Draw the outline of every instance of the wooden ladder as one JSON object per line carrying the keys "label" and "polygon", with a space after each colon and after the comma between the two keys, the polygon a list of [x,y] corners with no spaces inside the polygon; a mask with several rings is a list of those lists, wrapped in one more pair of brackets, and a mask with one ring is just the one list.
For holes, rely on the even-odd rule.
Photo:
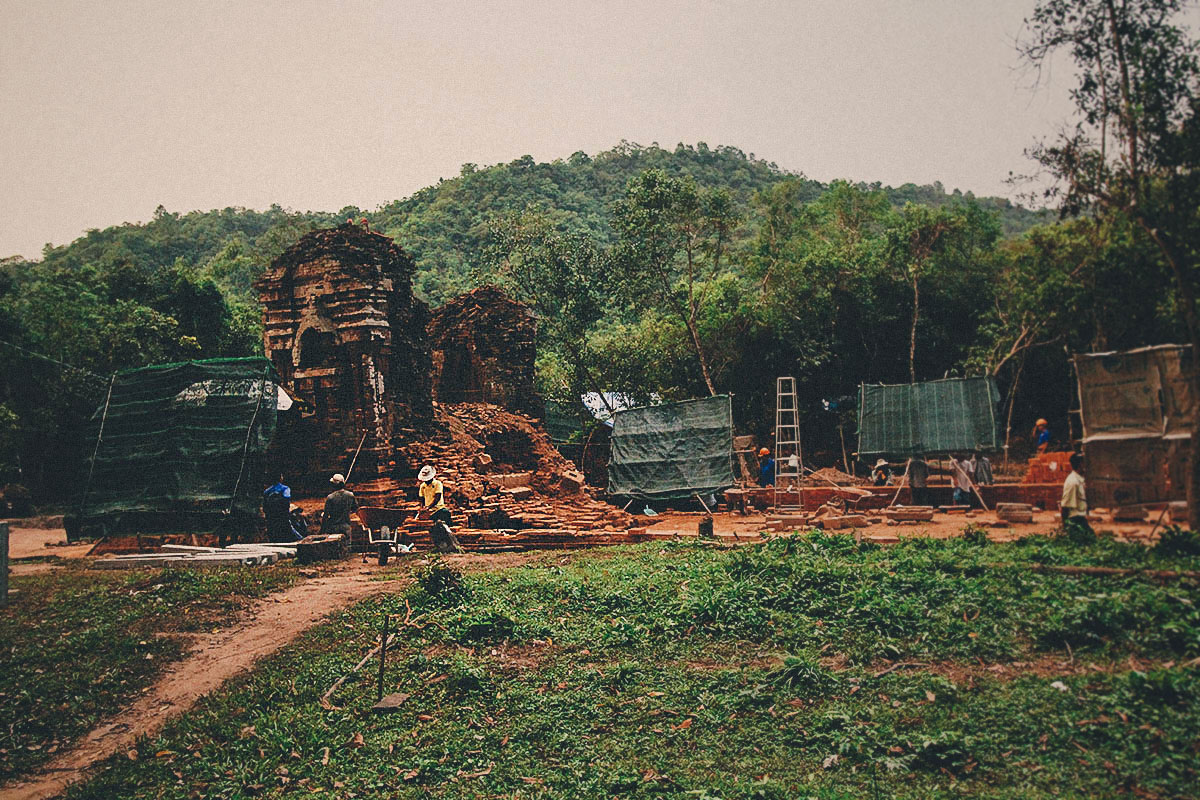
{"label": "wooden ladder", "polygon": [[[776,514],[803,511],[803,502],[799,487],[803,474],[803,463],[799,432],[798,408],[794,377],[777,377],[777,390],[775,440],[775,478],[773,503]],[[791,502],[792,493],[782,492],[784,501],[781,505],[780,479],[789,479],[796,490],[795,501]]]}

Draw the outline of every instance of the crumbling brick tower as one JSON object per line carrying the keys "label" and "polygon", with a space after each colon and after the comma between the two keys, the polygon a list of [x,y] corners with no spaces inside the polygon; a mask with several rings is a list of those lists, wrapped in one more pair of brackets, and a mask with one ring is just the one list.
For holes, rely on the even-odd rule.
{"label": "crumbling brick tower", "polygon": [[310,232],[277,258],[256,285],[264,308],[264,347],[285,384],[312,407],[283,436],[280,464],[299,483],[315,488],[333,472],[347,470],[362,440],[352,480],[357,483],[390,475],[395,445],[428,428],[432,421],[431,360],[425,335],[430,311],[412,292],[413,261],[391,238],[346,223],[338,227]]}
{"label": "crumbling brick tower", "polygon": [[429,327],[429,337],[433,361],[433,389],[435,398],[442,403],[485,402],[540,418],[544,416],[544,402],[535,390],[536,326],[531,310],[496,287],[484,286],[456,298],[434,311]]}

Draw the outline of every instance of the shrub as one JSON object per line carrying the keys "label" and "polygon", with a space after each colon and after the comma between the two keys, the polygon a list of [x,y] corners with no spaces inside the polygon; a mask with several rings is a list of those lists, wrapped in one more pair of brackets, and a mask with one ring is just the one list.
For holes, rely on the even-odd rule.
{"label": "shrub", "polygon": [[1166,528],[1154,548],[1155,552],[1161,555],[1171,557],[1200,555],[1200,535],[1193,531],[1184,529],[1177,525],[1173,525]]}
{"label": "shrub", "polygon": [[418,570],[415,579],[426,594],[444,605],[458,605],[470,594],[464,581],[462,573],[439,558],[435,558]]}
{"label": "shrub", "polygon": [[969,523],[964,530],[962,538],[966,543],[977,546],[986,546],[989,541],[986,529]]}

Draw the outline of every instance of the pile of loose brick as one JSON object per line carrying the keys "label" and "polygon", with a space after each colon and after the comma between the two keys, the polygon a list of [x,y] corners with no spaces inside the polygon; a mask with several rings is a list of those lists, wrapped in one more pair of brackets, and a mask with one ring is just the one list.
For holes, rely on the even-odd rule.
{"label": "pile of loose brick", "polygon": [[[635,517],[593,496],[595,491],[586,485],[576,467],[559,453],[537,421],[530,416],[485,403],[463,403],[435,408],[439,432],[431,437],[417,439],[397,450],[397,457],[414,466],[432,464],[443,484],[454,521],[455,534],[465,549],[486,551],[549,548],[564,548],[634,541],[629,531],[636,523]],[[366,506],[360,515],[372,531],[386,525],[419,547],[428,546],[430,521],[411,519],[419,507],[415,479],[358,484],[354,487]],[[362,535],[353,544],[360,548],[366,544]]]}

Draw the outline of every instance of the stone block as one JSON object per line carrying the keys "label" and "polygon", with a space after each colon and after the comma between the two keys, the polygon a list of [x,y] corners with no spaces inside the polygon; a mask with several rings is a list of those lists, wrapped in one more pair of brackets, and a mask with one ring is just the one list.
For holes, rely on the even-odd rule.
{"label": "stone block", "polygon": [[388,714],[397,713],[404,704],[409,698],[411,694],[403,693],[394,693],[385,696],[371,708],[372,713],[381,714]]}

